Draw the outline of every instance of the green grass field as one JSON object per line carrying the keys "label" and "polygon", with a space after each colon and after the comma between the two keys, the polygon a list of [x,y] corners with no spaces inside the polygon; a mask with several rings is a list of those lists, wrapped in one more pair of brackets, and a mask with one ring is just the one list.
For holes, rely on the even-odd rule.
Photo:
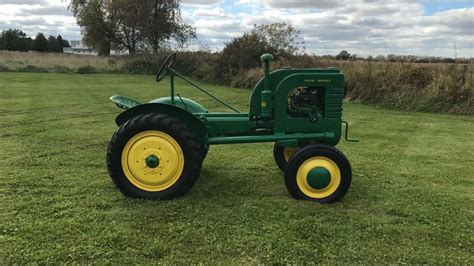
{"label": "green grass field", "polygon": [[[341,142],[338,146],[351,160],[353,171],[353,184],[342,202],[332,205],[323,205],[291,199],[286,190],[282,174],[273,163],[272,143],[212,146],[196,185],[185,197],[167,202],[136,200],[123,197],[113,185],[107,173],[105,162],[106,146],[115,129],[114,118],[120,111],[107,98],[114,94],[122,94],[145,101],[168,94],[167,84],[155,84],[152,76],[0,73],[0,264],[39,262],[44,263],[189,263],[193,262],[222,263],[279,263],[302,262],[329,263],[382,263],[473,264],[473,237],[474,117],[404,112],[351,103],[345,105],[345,117],[352,125],[351,137],[361,139],[359,144]],[[211,90],[242,110],[246,109],[249,91],[208,85]],[[213,110],[223,110],[201,93],[180,84],[179,91],[182,96],[194,99]]]}

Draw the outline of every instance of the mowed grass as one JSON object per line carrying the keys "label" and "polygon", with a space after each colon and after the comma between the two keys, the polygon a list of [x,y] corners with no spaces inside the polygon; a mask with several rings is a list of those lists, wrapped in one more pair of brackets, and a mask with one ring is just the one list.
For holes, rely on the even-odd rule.
{"label": "mowed grass", "polygon": [[[351,122],[351,137],[361,139],[359,144],[341,142],[338,146],[350,159],[353,169],[353,184],[343,201],[332,206],[293,200],[286,191],[282,174],[273,162],[272,143],[212,146],[203,166],[200,178],[189,194],[182,198],[166,202],[138,200],[123,197],[113,185],[107,173],[105,162],[106,146],[115,129],[114,118],[120,111],[107,98],[114,94],[126,95],[145,101],[168,94],[168,84],[155,84],[152,76],[0,73],[0,264],[39,262],[44,263],[189,263],[193,262],[222,263],[289,263],[294,262],[337,263],[382,263],[473,264],[473,233],[474,117],[403,112],[349,103],[345,105],[344,118]],[[243,110],[247,108],[249,91],[207,85],[211,91]],[[194,99],[213,110],[225,110],[196,90],[179,82],[178,91],[182,96]]]}

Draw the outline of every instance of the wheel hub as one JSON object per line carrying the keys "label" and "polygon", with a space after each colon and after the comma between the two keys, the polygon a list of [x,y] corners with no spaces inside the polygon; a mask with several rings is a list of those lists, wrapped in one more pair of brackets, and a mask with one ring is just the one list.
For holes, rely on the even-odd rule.
{"label": "wheel hub", "polygon": [[308,172],[307,177],[307,181],[310,187],[311,187],[315,189],[322,189],[326,187],[330,184],[331,179],[331,175],[329,171],[326,168],[322,167],[315,167]]}
{"label": "wheel hub", "polygon": [[297,184],[300,190],[306,195],[312,198],[318,199],[327,197],[336,191],[341,182],[341,173],[339,168],[335,162],[329,158],[322,156],[316,156],[308,159],[301,164],[296,174]]}
{"label": "wheel hub", "polygon": [[154,154],[149,156],[146,159],[146,163],[147,167],[151,168],[155,168],[159,166],[160,162],[158,156],[157,158]]}

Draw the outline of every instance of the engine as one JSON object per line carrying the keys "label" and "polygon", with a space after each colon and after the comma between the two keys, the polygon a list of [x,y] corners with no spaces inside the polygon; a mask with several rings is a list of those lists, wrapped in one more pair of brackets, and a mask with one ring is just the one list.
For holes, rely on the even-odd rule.
{"label": "engine", "polygon": [[320,118],[324,117],[324,88],[312,87],[300,87],[292,90],[288,95],[288,113],[291,117],[295,117],[302,118],[307,117],[314,121]]}

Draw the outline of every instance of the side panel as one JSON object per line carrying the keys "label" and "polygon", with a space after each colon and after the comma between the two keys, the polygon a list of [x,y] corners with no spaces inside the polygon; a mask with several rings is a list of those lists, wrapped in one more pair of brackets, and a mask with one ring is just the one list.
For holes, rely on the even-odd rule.
{"label": "side panel", "polygon": [[[290,75],[298,73],[340,73],[339,69],[330,69],[332,68],[326,69],[313,68],[309,69],[282,69],[274,71],[270,73],[270,90],[275,91],[278,86],[283,79]],[[249,112],[249,116],[256,117],[260,116],[261,93],[264,89],[264,79],[261,79],[256,85],[252,93],[249,104],[250,108]]]}
{"label": "side panel", "polygon": [[247,113],[202,113],[200,114],[195,114],[196,118],[197,116],[207,128],[209,138],[219,136],[251,135],[253,135],[256,127],[255,121],[251,120]]}
{"label": "side panel", "polygon": [[[335,73],[301,73],[289,75],[281,81],[276,90],[274,97],[275,101],[274,118],[274,133],[322,133],[327,132],[334,133],[334,138],[325,140],[325,144],[336,145],[340,139],[341,133],[343,90],[343,74]],[[288,96],[289,92],[298,87],[319,87],[324,88],[324,116],[314,121],[307,118],[296,118],[288,115]]]}
{"label": "side panel", "polygon": [[253,123],[250,120],[248,116],[242,116],[238,115],[230,114],[226,116],[207,116],[204,114],[199,119],[204,120],[207,127],[209,137],[222,136],[245,135],[249,135],[253,134],[251,131]]}

